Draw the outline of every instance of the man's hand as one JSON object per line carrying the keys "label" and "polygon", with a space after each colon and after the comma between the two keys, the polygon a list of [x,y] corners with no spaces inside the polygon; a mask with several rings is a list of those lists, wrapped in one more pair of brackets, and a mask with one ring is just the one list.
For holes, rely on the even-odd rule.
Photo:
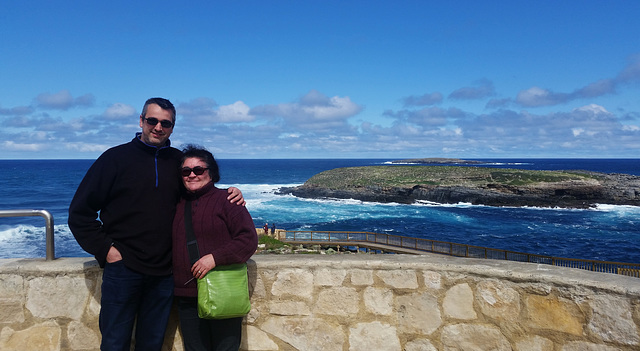
{"label": "man's hand", "polygon": [[122,260],[122,257],[120,252],[113,246],[111,246],[106,258],[106,261],[109,263],[113,263]]}
{"label": "man's hand", "polygon": [[246,201],[245,201],[241,192],[238,188],[234,187],[229,187],[228,189],[228,193],[230,194],[227,198],[231,203],[235,203],[238,205],[246,206]]}

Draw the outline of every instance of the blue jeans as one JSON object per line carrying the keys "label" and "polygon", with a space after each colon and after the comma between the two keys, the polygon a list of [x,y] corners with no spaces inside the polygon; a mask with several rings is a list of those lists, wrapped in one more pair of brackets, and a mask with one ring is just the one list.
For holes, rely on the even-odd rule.
{"label": "blue jeans", "polygon": [[102,335],[101,351],[130,351],[131,345],[132,331],[135,323],[136,327],[135,344],[135,350],[140,351],[144,350],[155,351],[161,350],[172,304],[173,296],[173,279],[171,275],[165,276],[151,276],[135,272],[127,268],[122,261],[106,264],[103,274],[101,308],[99,319],[100,330]]}

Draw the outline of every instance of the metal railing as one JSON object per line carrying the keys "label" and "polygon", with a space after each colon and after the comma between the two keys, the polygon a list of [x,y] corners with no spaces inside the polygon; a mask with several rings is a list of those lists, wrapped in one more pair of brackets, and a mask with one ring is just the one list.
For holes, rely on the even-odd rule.
{"label": "metal railing", "polygon": [[640,278],[640,264],[565,258],[532,254],[449,242],[369,232],[325,231],[285,231],[284,242],[296,242],[324,244],[339,243],[366,247],[367,244],[381,244],[387,246],[389,251],[393,252],[393,248],[409,249],[424,252],[443,254],[460,257],[505,260],[543,264],[587,270],[596,272],[611,273]]}
{"label": "metal railing", "polygon": [[45,219],[46,235],[46,261],[51,261],[55,259],[54,234],[54,222],[53,217],[48,211],[44,210],[0,210],[0,217],[23,217],[40,216]]}

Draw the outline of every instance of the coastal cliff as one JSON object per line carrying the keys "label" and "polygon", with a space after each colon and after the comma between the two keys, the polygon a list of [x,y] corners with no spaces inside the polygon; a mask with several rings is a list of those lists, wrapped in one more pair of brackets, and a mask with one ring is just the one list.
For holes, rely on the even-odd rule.
{"label": "coastal cliff", "polygon": [[600,204],[627,205],[640,206],[640,177],[626,174],[610,174],[585,171],[543,171],[457,166],[369,166],[340,168],[319,173],[300,186],[279,189],[279,194],[289,194],[305,198],[335,198],[377,202],[413,203],[422,201],[447,204],[466,203],[477,205],[522,207],[520,206],[579,208],[588,208]]}

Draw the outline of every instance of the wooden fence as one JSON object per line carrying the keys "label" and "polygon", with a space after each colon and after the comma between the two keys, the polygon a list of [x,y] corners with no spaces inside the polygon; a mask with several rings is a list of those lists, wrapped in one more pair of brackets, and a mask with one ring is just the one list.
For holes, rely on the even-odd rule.
{"label": "wooden fence", "polygon": [[640,278],[640,264],[554,257],[462,244],[426,239],[368,232],[332,231],[282,231],[281,238],[284,242],[305,244],[349,246],[359,248],[367,248],[382,252],[417,253],[425,252],[443,254],[460,257],[493,259],[543,264],[587,270],[596,272],[611,273]]}

